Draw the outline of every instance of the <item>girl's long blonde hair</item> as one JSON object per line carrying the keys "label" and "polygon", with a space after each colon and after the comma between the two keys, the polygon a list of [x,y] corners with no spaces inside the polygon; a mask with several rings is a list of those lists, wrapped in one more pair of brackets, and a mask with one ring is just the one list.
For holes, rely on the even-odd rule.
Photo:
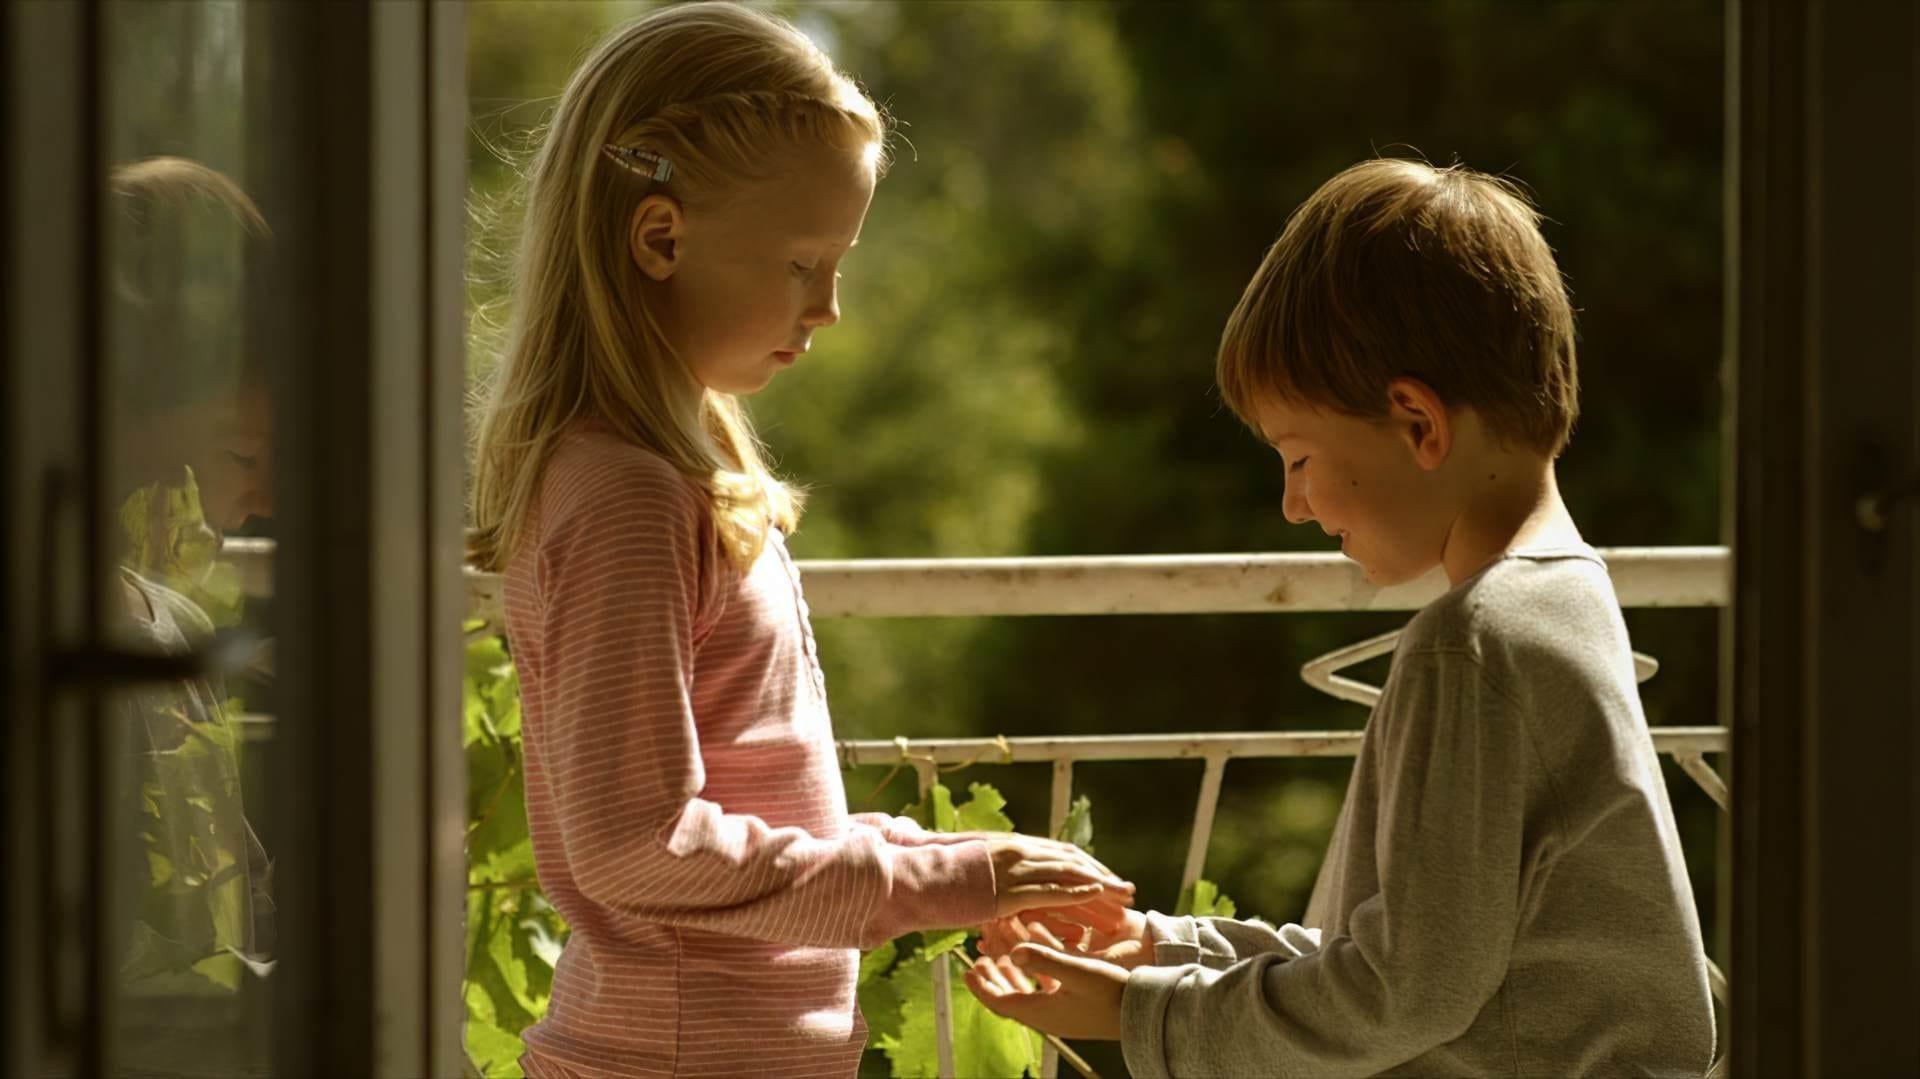
{"label": "girl's long blonde hair", "polygon": [[[765,177],[797,140],[821,141],[881,157],[887,129],[875,104],[810,41],[786,22],[730,3],[691,3],[659,9],[614,31],[585,60],[566,87],[534,159],[513,283],[514,299],[507,341],[480,419],[475,453],[470,558],[483,570],[501,572],[518,547],[555,441],[571,423],[589,418],[669,461],[709,496],[719,537],[735,564],[744,569],[762,552],[770,528],[792,531],[799,512],[800,495],[772,475],[744,410],[734,396],[703,389],[693,410],[685,406],[690,375],[644,300],[643,276],[629,254],[629,223],[641,199],[662,192],[694,207],[713,205],[743,184]],[[671,175],[662,180],[624,166],[603,151],[609,146],[649,151],[671,161]]]}

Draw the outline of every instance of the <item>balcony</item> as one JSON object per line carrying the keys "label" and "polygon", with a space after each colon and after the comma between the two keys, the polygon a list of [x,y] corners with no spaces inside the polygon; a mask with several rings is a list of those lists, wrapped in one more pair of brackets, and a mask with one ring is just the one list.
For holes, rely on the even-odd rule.
{"label": "balcony", "polygon": [[[1355,564],[1337,554],[1287,554],[957,559],[885,559],[799,562],[810,609],[815,619],[1259,613],[1285,615],[1360,611],[1413,612],[1445,591],[1439,575],[1384,589],[1368,583]],[[1274,758],[1353,757],[1362,743],[1359,730],[1285,731],[1245,729],[1143,735],[846,740],[839,745],[843,766],[894,766],[913,769],[923,795],[942,771],[965,766],[1047,765],[1051,772],[1049,834],[1059,833],[1073,798],[1075,765],[1084,761],[1201,761],[1203,770],[1182,867],[1182,890],[1202,877],[1216,810],[1230,761]],[[1619,547],[1601,549],[1623,608],[1722,608],[1729,602],[1729,549],[1717,547]],[[1653,728],[1655,750],[1673,760],[1723,811],[1729,809],[1729,788],[1707,758],[1729,752],[1729,733],[1722,725]],[[1380,688],[1343,674],[1349,667],[1391,653],[1398,633],[1387,633],[1303,661],[1299,674],[1308,685],[1339,699],[1371,707]],[[465,618],[479,636],[505,632],[501,579],[467,569]],[[271,541],[234,540],[227,553],[240,566],[249,595],[271,594]],[[935,1019],[942,1076],[954,1076],[948,967],[935,963]],[[1708,961],[1715,1000],[1728,1004],[1729,986],[1720,967]],[[1635,653],[1637,675],[1643,683],[1658,673],[1658,658]],[[1050,1038],[1042,1068],[1049,1079],[1057,1074],[1060,1048]],[[1245,726],[1262,717],[1236,717]]]}

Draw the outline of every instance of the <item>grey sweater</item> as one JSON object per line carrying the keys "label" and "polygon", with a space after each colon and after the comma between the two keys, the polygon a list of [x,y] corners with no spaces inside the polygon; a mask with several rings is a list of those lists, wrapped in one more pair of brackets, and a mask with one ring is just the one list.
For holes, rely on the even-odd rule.
{"label": "grey sweater", "polygon": [[1666,788],[1640,705],[1625,626],[1604,565],[1589,547],[1510,553],[1419,612],[1404,631],[1366,734],[1303,926],[1151,915],[1156,965],[1133,972],[1124,991],[1124,1056],[1135,1076],[1589,1075],[1702,1075],[1711,1063],[1716,1036],[1701,936]]}

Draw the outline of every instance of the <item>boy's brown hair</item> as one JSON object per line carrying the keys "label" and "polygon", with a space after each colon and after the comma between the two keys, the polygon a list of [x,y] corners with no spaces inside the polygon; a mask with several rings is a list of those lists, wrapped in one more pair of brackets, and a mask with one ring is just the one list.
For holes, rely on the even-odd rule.
{"label": "boy's brown hair", "polygon": [[1386,384],[1400,376],[1428,384],[1448,406],[1474,409],[1497,438],[1557,456],[1567,442],[1578,413],[1574,321],[1565,285],[1529,199],[1511,182],[1463,167],[1439,168],[1420,162],[1382,158],[1352,166],[1329,180],[1295,211],[1233,311],[1222,337],[1216,376],[1225,402],[1252,427],[1255,403],[1267,397],[1370,419],[1387,413]]}

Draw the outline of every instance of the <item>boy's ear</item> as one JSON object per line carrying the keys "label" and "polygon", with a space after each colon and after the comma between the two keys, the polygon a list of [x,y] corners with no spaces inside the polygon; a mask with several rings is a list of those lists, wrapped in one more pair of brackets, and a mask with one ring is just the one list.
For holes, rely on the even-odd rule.
{"label": "boy's ear", "polygon": [[1450,452],[1454,433],[1451,413],[1432,388],[1419,379],[1399,378],[1389,383],[1387,389],[1389,416],[1417,466],[1426,471],[1436,471],[1446,460]]}
{"label": "boy's ear", "polygon": [[654,281],[666,281],[676,271],[683,253],[685,238],[685,214],[678,201],[666,195],[649,195],[635,208],[630,225],[629,244],[631,257],[641,272]]}

